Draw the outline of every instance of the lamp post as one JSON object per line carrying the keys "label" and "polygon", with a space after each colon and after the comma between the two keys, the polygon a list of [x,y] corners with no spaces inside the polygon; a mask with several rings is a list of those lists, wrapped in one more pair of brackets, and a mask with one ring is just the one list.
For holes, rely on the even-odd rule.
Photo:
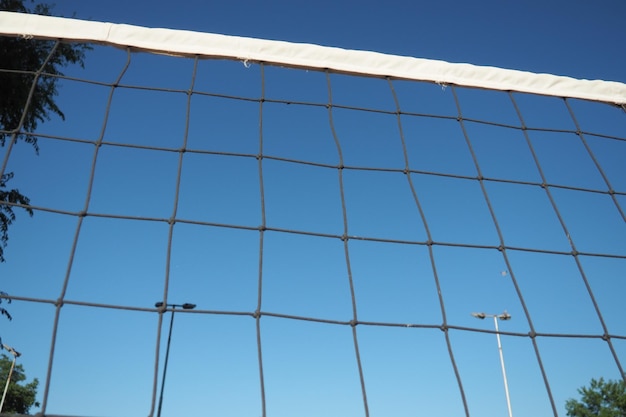
{"label": "lamp post", "polygon": [[197,306],[191,303],[177,304],[165,304],[162,302],[156,302],[154,307],[161,308],[166,307],[171,307],[172,309],[168,338],[164,363],[163,375],[162,376],[160,396],[159,401],[157,413],[157,417],[161,417],[161,411],[163,399],[164,389],[165,382],[170,348],[175,309],[180,306],[182,309],[189,310],[193,309]]}
{"label": "lamp post", "polygon": [[497,340],[500,359],[504,383],[505,392],[508,410],[509,417],[512,417],[512,410],[510,400],[507,377],[505,367],[501,342],[499,332],[498,319],[503,320],[510,320],[511,316],[505,311],[501,314],[496,315],[492,314],[478,313],[471,313],[473,317],[480,319],[484,319],[487,317],[493,318],[495,327]]}
{"label": "lamp post", "polygon": [[12,374],[16,361],[17,357],[21,356],[21,354],[15,350],[15,349],[3,343],[2,347],[8,351],[13,355],[13,359],[9,373],[7,377],[7,379],[0,404],[0,414],[2,411],[3,407]]}

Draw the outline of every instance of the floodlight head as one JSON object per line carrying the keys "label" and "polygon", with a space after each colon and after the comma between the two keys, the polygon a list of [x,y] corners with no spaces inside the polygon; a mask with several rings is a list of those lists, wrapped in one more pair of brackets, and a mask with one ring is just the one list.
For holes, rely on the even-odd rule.
{"label": "floodlight head", "polygon": [[511,315],[507,312],[505,310],[505,312],[497,317],[501,320],[509,320],[511,319]]}
{"label": "floodlight head", "polygon": [[21,356],[21,353],[17,351],[12,347],[9,346],[5,344],[4,344],[1,346],[5,349],[10,353],[16,358]]}
{"label": "floodlight head", "polygon": [[482,313],[478,313],[475,312],[471,313],[473,317],[480,319],[484,319],[486,316],[486,314],[481,312]]}
{"label": "floodlight head", "polygon": [[195,308],[196,306],[196,304],[188,303],[184,303],[182,306],[183,310],[184,309],[190,310]]}

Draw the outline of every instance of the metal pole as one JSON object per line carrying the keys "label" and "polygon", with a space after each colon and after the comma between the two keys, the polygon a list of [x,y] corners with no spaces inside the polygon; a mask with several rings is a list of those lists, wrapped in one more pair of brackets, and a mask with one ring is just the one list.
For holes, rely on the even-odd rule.
{"label": "metal pole", "polygon": [[497,340],[500,359],[501,364],[505,390],[506,397],[509,417],[512,417],[512,410],[510,400],[508,385],[507,377],[505,367],[501,342],[499,333],[498,322],[498,315],[493,315],[496,332]]}
{"label": "metal pole", "polygon": [[13,356],[14,357],[12,363],[7,379],[0,404],[0,414],[2,411],[3,407],[10,382],[11,377],[13,372],[16,361],[16,358],[21,355],[20,354],[12,348],[6,345],[2,346],[9,351]]}
{"label": "metal pole", "polygon": [[161,412],[164,392],[164,388],[169,356],[170,347],[174,318],[175,310],[176,306],[172,306],[172,313],[171,318],[168,338],[164,363],[163,375],[162,376],[161,389],[158,407],[157,413],[157,417],[161,417]]}

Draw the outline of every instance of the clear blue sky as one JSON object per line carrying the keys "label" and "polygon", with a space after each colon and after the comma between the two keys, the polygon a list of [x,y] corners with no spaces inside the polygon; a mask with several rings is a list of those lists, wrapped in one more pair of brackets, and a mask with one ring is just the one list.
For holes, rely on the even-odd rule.
{"label": "clear blue sky", "polygon": [[[55,13],[91,20],[299,42],[585,78],[626,82],[626,50],[618,44],[626,37],[626,3],[616,0],[592,3],[584,1],[385,2],[209,1],[93,2],[58,1]],[[502,331],[528,333],[530,328],[510,275],[514,273],[537,332],[598,335],[603,332],[574,257],[509,250],[510,272],[499,250],[435,245],[433,252],[449,325],[493,331],[493,321],[472,319],[470,312],[511,313],[513,320],[499,323]],[[150,408],[158,314],[65,304],[61,314],[46,413],[93,416],[146,416]],[[255,320],[249,316],[177,313],[162,415],[261,416]],[[364,416],[351,327],[264,316],[261,321],[267,416]],[[416,329],[359,325],[357,330],[370,416],[465,416],[443,331],[436,328]],[[83,222],[71,269],[66,300],[146,308],[163,298],[169,226],[164,222],[134,221],[88,216]],[[256,309],[259,268],[259,231],[176,223],[171,248],[169,303],[195,302],[200,310],[252,312]],[[353,319],[343,243],[338,239],[267,231],[263,248],[263,312],[345,321]],[[359,321],[442,325],[442,314],[427,246],[350,240],[349,251]],[[610,333],[625,337],[626,227],[609,195],[553,188],[553,196],[577,250],[608,255],[579,257]],[[89,213],[167,218],[172,215],[179,154],[105,145],[99,151]],[[177,218],[257,228],[261,224],[257,159],[187,152],[184,156]],[[37,211],[32,219],[19,212],[0,269],[1,289],[15,296],[57,300],[67,271],[77,220],[73,216]],[[267,226],[341,236],[343,223],[337,170],[264,159],[263,168]],[[403,173],[344,169],[343,177],[350,236],[422,242],[428,237]],[[39,206],[78,213],[84,206],[94,147],[89,144],[42,138],[40,155],[21,142],[10,155],[8,169],[17,173],[13,182]],[[489,246],[500,244],[478,181],[430,175],[412,176],[434,241]],[[180,148],[185,126],[186,95],[120,88],[115,92],[104,141],[144,146]],[[487,181],[487,191],[507,246],[566,252],[572,250],[545,192],[540,187]],[[264,154],[331,165],[339,163],[326,108],[264,104]],[[193,96],[188,148],[255,155],[259,147],[259,103]],[[619,378],[617,366],[605,342],[592,338],[542,337],[537,342],[559,415],[564,416],[564,402],[593,377]],[[450,340],[471,416],[498,417],[507,412],[495,334],[450,329]],[[401,169],[405,166],[395,116],[335,109],[333,116],[346,165]],[[476,170],[456,120],[403,118],[411,169],[476,177]],[[537,183],[542,182],[521,132],[468,122],[467,133],[486,177]],[[552,132],[530,132],[548,183],[604,191],[606,184],[576,135]],[[27,375],[45,382],[55,308],[49,304],[15,301],[9,306],[15,320],[1,323],[2,340],[20,350]],[[623,138],[615,141],[594,135],[589,144],[615,190],[626,193],[626,114],[617,108],[574,101],[573,106],[583,130]],[[502,336],[514,416],[553,415],[530,337]],[[109,88],[66,81],[58,99],[67,121],[54,119],[40,126],[39,133],[95,141],[100,134]],[[192,60],[141,55],[135,57],[121,84],[188,89],[191,81]],[[201,61],[196,90],[259,98],[259,66]],[[267,97],[327,103],[327,86],[324,74],[267,68]],[[395,111],[386,81],[333,78],[333,103]],[[396,83],[403,111],[457,116],[451,89],[434,85],[417,87]],[[459,96],[466,117],[520,125],[513,108],[502,94],[460,89]],[[529,126],[573,130],[573,123],[559,99],[518,96],[519,104]],[[70,68],[67,74],[107,82],[115,81],[125,61],[125,52],[98,47],[87,56],[86,69]],[[626,365],[626,340],[613,340],[619,361]],[[165,315],[163,331],[166,336],[170,315]],[[615,197],[624,210],[626,197]]]}

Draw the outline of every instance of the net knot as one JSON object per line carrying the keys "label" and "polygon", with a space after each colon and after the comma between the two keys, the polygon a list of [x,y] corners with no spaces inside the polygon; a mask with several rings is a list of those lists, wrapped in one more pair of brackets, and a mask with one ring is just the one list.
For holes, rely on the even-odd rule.
{"label": "net knot", "polygon": [[535,331],[533,330],[529,332],[528,335],[531,339],[535,339],[537,335]]}
{"label": "net knot", "polygon": [[259,319],[261,316],[261,312],[258,310],[256,310],[252,315],[254,319]]}
{"label": "net knot", "polygon": [[349,322],[349,325],[354,328],[355,327],[358,325],[358,321],[355,319],[354,319]]}
{"label": "net knot", "polygon": [[442,332],[447,332],[449,328],[447,324],[443,324],[439,327]]}

